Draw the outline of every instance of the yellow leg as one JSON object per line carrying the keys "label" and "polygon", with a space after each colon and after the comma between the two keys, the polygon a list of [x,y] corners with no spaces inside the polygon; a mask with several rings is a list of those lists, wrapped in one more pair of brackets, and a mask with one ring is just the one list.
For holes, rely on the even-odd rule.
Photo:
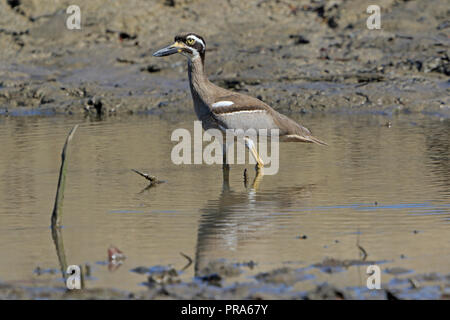
{"label": "yellow leg", "polygon": [[264,164],[262,160],[257,151],[254,143],[250,138],[244,137],[246,147],[247,147],[252,154],[256,161],[257,162],[256,169],[258,171],[264,167]]}

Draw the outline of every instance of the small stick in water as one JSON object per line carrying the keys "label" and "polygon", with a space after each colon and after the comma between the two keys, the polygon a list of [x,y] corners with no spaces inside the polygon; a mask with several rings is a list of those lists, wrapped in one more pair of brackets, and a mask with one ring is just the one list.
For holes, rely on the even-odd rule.
{"label": "small stick in water", "polygon": [[156,184],[160,184],[165,182],[166,181],[159,180],[156,176],[152,176],[146,173],[141,172],[135,169],[130,169],[134,172],[138,174],[143,177],[150,182],[150,185]]}
{"label": "small stick in water", "polygon": [[192,264],[193,260],[187,255],[181,252],[180,251],[180,255],[181,255],[188,260],[188,263],[183,267],[181,271],[184,271],[186,269]]}
{"label": "small stick in water", "polygon": [[360,251],[362,255],[362,261],[365,261],[368,255],[366,251],[362,246],[358,245],[357,246]]}

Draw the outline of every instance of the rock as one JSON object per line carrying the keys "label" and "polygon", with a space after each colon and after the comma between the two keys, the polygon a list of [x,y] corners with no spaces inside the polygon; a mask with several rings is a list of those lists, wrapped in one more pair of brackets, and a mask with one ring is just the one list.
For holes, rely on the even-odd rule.
{"label": "rock", "polygon": [[307,294],[305,298],[309,300],[348,300],[353,299],[352,295],[349,293],[345,291],[333,286],[326,283],[325,284],[319,285],[316,289],[316,290],[311,292]]}
{"label": "rock", "polygon": [[141,68],[141,71],[145,71],[150,73],[154,73],[162,71],[160,70],[162,69],[158,66],[154,64],[151,64],[144,68]]}
{"label": "rock", "polygon": [[299,45],[309,44],[311,42],[303,36],[301,35],[290,35],[289,38],[294,39],[294,44]]}
{"label": "rock", "polygon": [[237,276],[241,274],[241,271],[239,267],[232,263],[228,262],[224,259],[217,259],[219,260],[215,260],[208,262],[206,266],[202,268],[199,272],[199,277],[206,276],[208,276],[212,274],[216,274],[223,278],[232,277]]}
{"label": "rock", "polygon": [[205,275],[198,277],[198,279],[211,285],[217,286],[221,286],[222,277],[220,275],[216,273],[212,273],[212,274]]}
{"label": "rock", "polygon": [[294,284],[295,282],[309,280],[315,277],[309,274],[305,274],[303,270],[296,270],[285,267],[283,268],[276,269],[272,271],[260,273],[254,277],[259,281],[267,283],[271,283],[280,284],[280,283],[290,285]]}

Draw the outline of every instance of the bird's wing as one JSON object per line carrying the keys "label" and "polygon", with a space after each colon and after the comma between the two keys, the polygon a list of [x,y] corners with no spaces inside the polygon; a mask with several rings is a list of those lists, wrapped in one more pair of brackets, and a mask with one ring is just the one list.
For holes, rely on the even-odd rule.
{"label": "bird's wing", "polygon": [[226,95],[221,95],[215,98],[210,107],[215,118],[219,125],[223,129],[241,129],[245,131],[252,129],[257,130],[259,135],[259,129],[267,129],[267,134],[270,134],[270,129],[279,129],[278,133],[282,140],[288,141],[307,142],[326,145],[327,144],[312,136],[311,132],[306,128],[289,118],[279,113],[260,100],[249,96],[238,93],[234,93]]}

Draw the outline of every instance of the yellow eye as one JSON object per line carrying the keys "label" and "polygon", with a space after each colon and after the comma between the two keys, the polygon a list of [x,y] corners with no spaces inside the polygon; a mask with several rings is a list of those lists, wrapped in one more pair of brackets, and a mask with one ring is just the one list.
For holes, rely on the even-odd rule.
{"label": "yellow eye", "polygon": [[193,45],[195,42],[195,40],[191,38],[187,39],[186,43],[189,45]]}

